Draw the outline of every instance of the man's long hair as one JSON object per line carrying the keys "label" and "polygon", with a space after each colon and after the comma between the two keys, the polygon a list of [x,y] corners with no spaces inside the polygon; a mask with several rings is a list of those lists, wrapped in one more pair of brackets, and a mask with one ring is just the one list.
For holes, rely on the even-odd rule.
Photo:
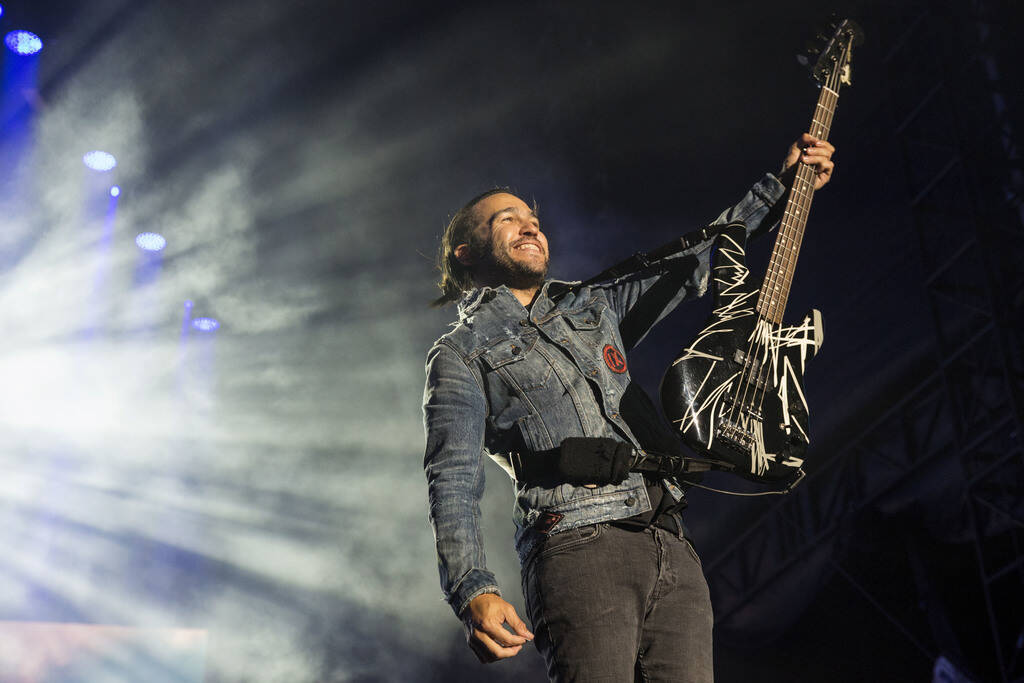
{"label": "man's long hair", "polygon": [[511,192],[507,187],[495,187],[474,197],[453,215],[443,234],[437,257],[437,267],[441,276],[437,286],[443,291],[440,297],[431,302],[431,307],[440,307],[458,300],[464,292],[473,289],[474,285],[470,268],[458,261],[453,251],[461,244],[470,244],[471,248],[479,247],[474,239],[474,229],[476,225],[475,207],[478,202],[494,194]]}

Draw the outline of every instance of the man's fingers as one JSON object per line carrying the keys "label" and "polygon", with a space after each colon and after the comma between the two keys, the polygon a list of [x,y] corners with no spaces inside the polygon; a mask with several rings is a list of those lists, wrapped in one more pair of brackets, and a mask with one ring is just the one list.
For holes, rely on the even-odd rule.
{"label": "man's fingers", "polygon": [[835,151],[835,147],[826,140],[820,140],[809,133],[803,133],[791,146],[788,154],[783,164],[782,173],[790,172],[798,161],[813,168],[815,173],[814,188],[819,189],[829,181],[834,168],[831,158]]}
{"label": "man's fingers", "polygon": [[483,634],[498,644],[505,647],[521,646],[527,640],[524,636],[513,633],[504,628],[501,623],[489,622],[484,622],[478,628]]}
{"label": "man's fingers", "polygon": [[470,641],[471,648],[482,663],[490,663],[502,659],[514,656],[520,652],[523,646],[503,647],[496,643],[485,634],[479,631],[476,631]]}
{"label": "man's fingers", "polygon": [[800,146],[808,146],[831,147],[831,143],[829,141],[820,139],[808,133],[803,133],[797,143]]}
{"label": "man's fingers", "polygon": [[534,634],[531,634],[513,607],[509,604],[509,609],[505,615],[505,621],[518,635],[527,640],[534,640]]}
{"label": "man's fingers", "polygon": [[802,162],[808,165],[814,166],[819,173],[830,173],[835,164],[831,160],[832,150],[827,150],[823,148],[811,147],[802,153],[800,158]]}
{"label": "man's fingers", "polygon": [[[522,645],[533,636],[519,618],[513,606],[496,594],[484,593],[472,599],[463,618],[469,637],[469,644],[482,663],[515,656],[522,649]],[[505,626],[506,622],[515,632],[509,631]]]}
{"label": "man's fingers", "polygon": [[813,163],[830,159],[834,151],[819,147],[809,147],[801,151],[801,159],[809,163]]}
{"label": "man's fingers", "polygon": [[815,172],[814,183],[814,187],[816,190],[821,188],[830,181],[834,166],[833,162],[826,160],[813,166]]}
{"label": "man's fingers", "polygon": [[814,167],[815,171],[819,173],[824,172],[830,173],[835,164],[830,159],[823,157],[814,157],[804,156],[800,160],[806,165]]}
{"label": "man's fingers", "polygon": [[826,167],[834,166],[834,163],[828,157],[818,157],[805,155],[801,157],[801,160],[804,164],[815,167],[819,171]]}
{"label": "man's fingers", "polygon": [[482,630],[476,629],[474,632],[471,644],[481,661],[493,661],[514,656],[520,652],[522,648],[521,644],[510,646],[504,646],[500,644]]}
{"label": "man's fingers", "polygon": [[469,640],[470,647],[481,663],[487,664],[498,660],[498,657],[485,645],[474,637]]}
{"label": "man's fingers", "polygon": [[794,147],[799,148],[803,154],[810,154],[830,156],[835,152],[835,148],[831,143],[826,140],[821,140],[806,133],[794,143]]}
{"label": "man's fingers", "polygon": [[518,635],[527,640],[533,640],[534,634],[530,632],[526,625],[513,610],[510,614],[506,615],[506,620],[509,625]]}

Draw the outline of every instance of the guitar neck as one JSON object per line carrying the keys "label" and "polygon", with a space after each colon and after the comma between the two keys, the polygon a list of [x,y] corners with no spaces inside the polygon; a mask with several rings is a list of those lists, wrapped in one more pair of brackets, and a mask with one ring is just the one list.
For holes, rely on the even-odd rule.
{"label": "guitar neck", "polygon": [[[777,324],[781,323],[789,293],[814,191],[815,171],[813,167],[798,161],[794,180],[788,196],[766,275],[761,287],[757,304],[757,312],[763,318]],[[825,86],[821,88],[809,132],[819,140],[827,140],[839,95],[837,81],[834,88]]]}

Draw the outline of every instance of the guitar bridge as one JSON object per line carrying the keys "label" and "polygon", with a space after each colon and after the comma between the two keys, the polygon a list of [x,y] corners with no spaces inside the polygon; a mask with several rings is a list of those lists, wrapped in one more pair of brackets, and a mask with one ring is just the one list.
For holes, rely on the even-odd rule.
{"label": "guitar bridge", "polygon": [[753,434],[749,431],[729,421],[724,421],[719,425],[718,438],[726,445],[746,456],[753,450],[755,441]]}

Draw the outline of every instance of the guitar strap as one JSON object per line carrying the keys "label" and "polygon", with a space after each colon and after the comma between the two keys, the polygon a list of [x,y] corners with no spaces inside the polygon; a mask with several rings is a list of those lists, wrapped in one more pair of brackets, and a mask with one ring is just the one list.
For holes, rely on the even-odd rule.
{"label": "guitar strap", "polygon": [[662,259],[666,258],[690,249],[701,243],[712,239],[728,226],[724,225],[709,225],[675,239],[647,253],[639,252],[624,260],[612,266],[583,282],[580,286],[588,286],[598,282],[621,278],[647,269]]}

